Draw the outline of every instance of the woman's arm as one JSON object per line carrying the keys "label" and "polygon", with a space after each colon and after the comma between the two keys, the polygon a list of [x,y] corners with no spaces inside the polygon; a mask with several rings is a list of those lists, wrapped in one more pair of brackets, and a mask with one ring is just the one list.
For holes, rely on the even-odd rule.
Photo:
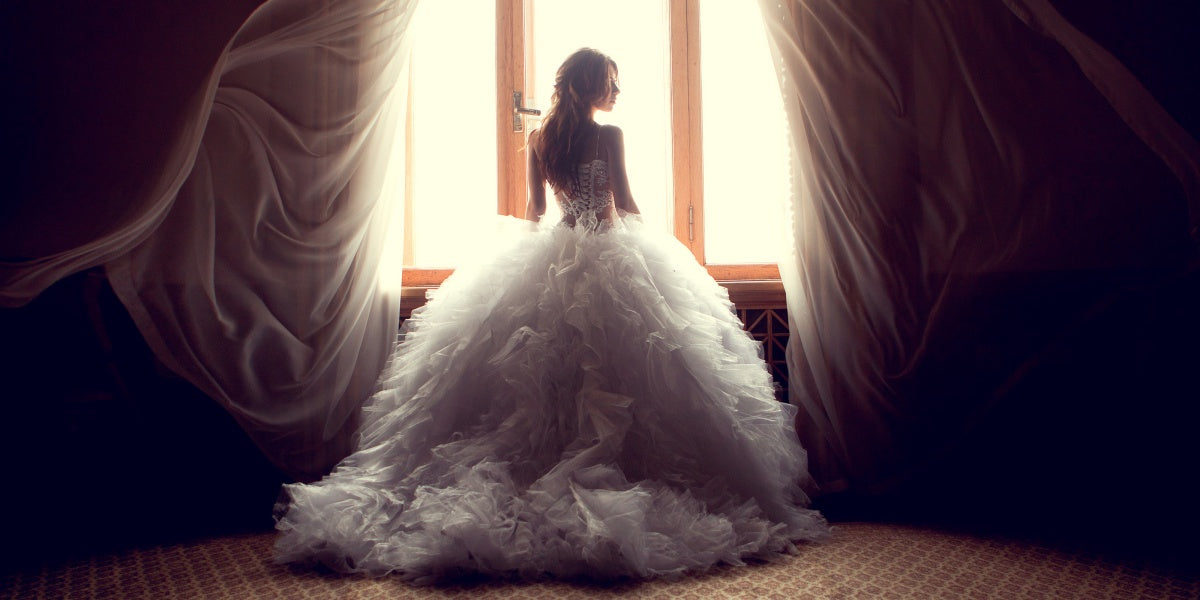
{"label": "woman's arm", "polygon": [[609,141],[611,186],[614,196],[614,205],[619,212],[641,214],[631,194],[625,163],[623,132],[617,126],[605,126],[609,131],[610,143]]}
{"label": "woman's arm", "polygon": [[527,143],[528,155],[527,163],[528,197],[524,218],[533,222],[539,222],[546,210],[545,178],[541,168],[537,153],[537,130],[531,132]]}

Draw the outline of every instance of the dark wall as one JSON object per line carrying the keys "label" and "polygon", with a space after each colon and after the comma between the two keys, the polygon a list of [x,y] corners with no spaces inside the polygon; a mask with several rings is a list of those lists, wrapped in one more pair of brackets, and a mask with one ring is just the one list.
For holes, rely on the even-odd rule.
{"label": "dark wall", "polygon": [[5,494],[0,495],[0,512],[11,516],[4,525],[6,544],[0,550],[0,570],[32,562],[139,545],[268,528],[283,475],[267,461],[225,410],[187,382],[171,374],[158,362],[111,289],[100,269],[65,277],[23,308],[0,310],[0,394],[4,412],[0,420],[0,458],[4,465]]}
{"label": "dark wall", "polygon": [[[51,250],[60,250],[101,231],[124,216],[128,198],[144,185],[147,173],[155,170],[187,103],[203,83],[220,51],[260,0],[205,2],[194,0],[128,0],[120,2],[94,2],[83,0],[24,1],[4,2],[0,12],[0,56],[5,90],[2,104],[6,107],[1,136],[7,149],[3,182],[7,188],[0,201],[0,256],[28,256]],[[82,202],[96,218],[79,221],[61,219],[77,211]]]}
{"label": "dark wall", "polygon": [[1174,0],[1051,0],[1053,5],[1079,29],[1111,52],[1129,68],[1175,119],[1196,138],[1200,140],[1200,87],[1195,80],[1200,74],[1200,36],[1195,34],[1200,18],[1200,3]]}

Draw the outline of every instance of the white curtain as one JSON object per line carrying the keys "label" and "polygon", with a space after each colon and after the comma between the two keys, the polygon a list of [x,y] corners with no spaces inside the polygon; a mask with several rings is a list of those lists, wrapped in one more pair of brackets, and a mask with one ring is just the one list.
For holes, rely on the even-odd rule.
{"label": "white curtain", "polygon": [[406,65],[415,0],[269,0],[252,13],[226,47],[184,119],[162,168],[144,194],[127,199],[132,218],[89,242],[53,255],[3,263],[3,301],[10,306],[26,302],[61,277],[90,266],[103,265],[114,289],[159,359],[224,406],[277,465],[300,479],[319,476],[349,451],[358,407],[370,392],[395,340],[399,300],[379,291],[376,277],[401,185],[396,184],[404,163],[403,144],[391,145],[403,125],[405,90],[397,84]]}
{"label": "white curtain", "polygon": [[1054,285],[1069,274],[1167,270],[1187,259],[1189,227],[1200,223],[1200,153],[1196,144],[1114,58],[1063,20],[1046,0],[958,2],[933,0],[762,0],[762,7],[790,121],[794,185],[789,207],[793,246],[781,263],[792,329],[789,344],[790,400],[802,409],[797,424],[823,492],[890,490],[953,449],[1045,353],[1056,332],[1024,332],[1023,322],[1053,323],[1030,315],[1057,311],[1063,328],[1088,307],[1054,307]]}

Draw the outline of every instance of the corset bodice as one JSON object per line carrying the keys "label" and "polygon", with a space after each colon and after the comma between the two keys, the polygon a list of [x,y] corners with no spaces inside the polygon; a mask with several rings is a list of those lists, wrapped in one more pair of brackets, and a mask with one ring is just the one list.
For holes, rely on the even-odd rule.
{"label": "corset bodice", "polygon": [[556,191],[556,196],[564,214],[573,217],[576,225],[592,229],[596,228],[613,202],[613,194],[610,188],[607,162],[601,159],[580,164],[571,189]]}

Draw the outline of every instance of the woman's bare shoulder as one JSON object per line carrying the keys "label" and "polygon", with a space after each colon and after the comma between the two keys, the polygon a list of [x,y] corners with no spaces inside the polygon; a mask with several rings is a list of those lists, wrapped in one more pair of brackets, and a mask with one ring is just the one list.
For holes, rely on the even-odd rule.
{"label": "woman's bare shoulder", "polygon": [[537,149],[540,142],[540,129],[532,129],[529,133],[526,139],[526,148],[534,153],[538,153]]}
{"label": "woman's bare shoulder", "polygon": [[623,147],[623,132],[618,126],[609,124],[600,125],[599,136],[599,143],[612,151],[620,151]]}
{"label": "woman's bare shoulder", "polygon": [[600,136],[610,139],[620,139],[623,134],[622,130],[617,125],[605,124],[600,126]]}

